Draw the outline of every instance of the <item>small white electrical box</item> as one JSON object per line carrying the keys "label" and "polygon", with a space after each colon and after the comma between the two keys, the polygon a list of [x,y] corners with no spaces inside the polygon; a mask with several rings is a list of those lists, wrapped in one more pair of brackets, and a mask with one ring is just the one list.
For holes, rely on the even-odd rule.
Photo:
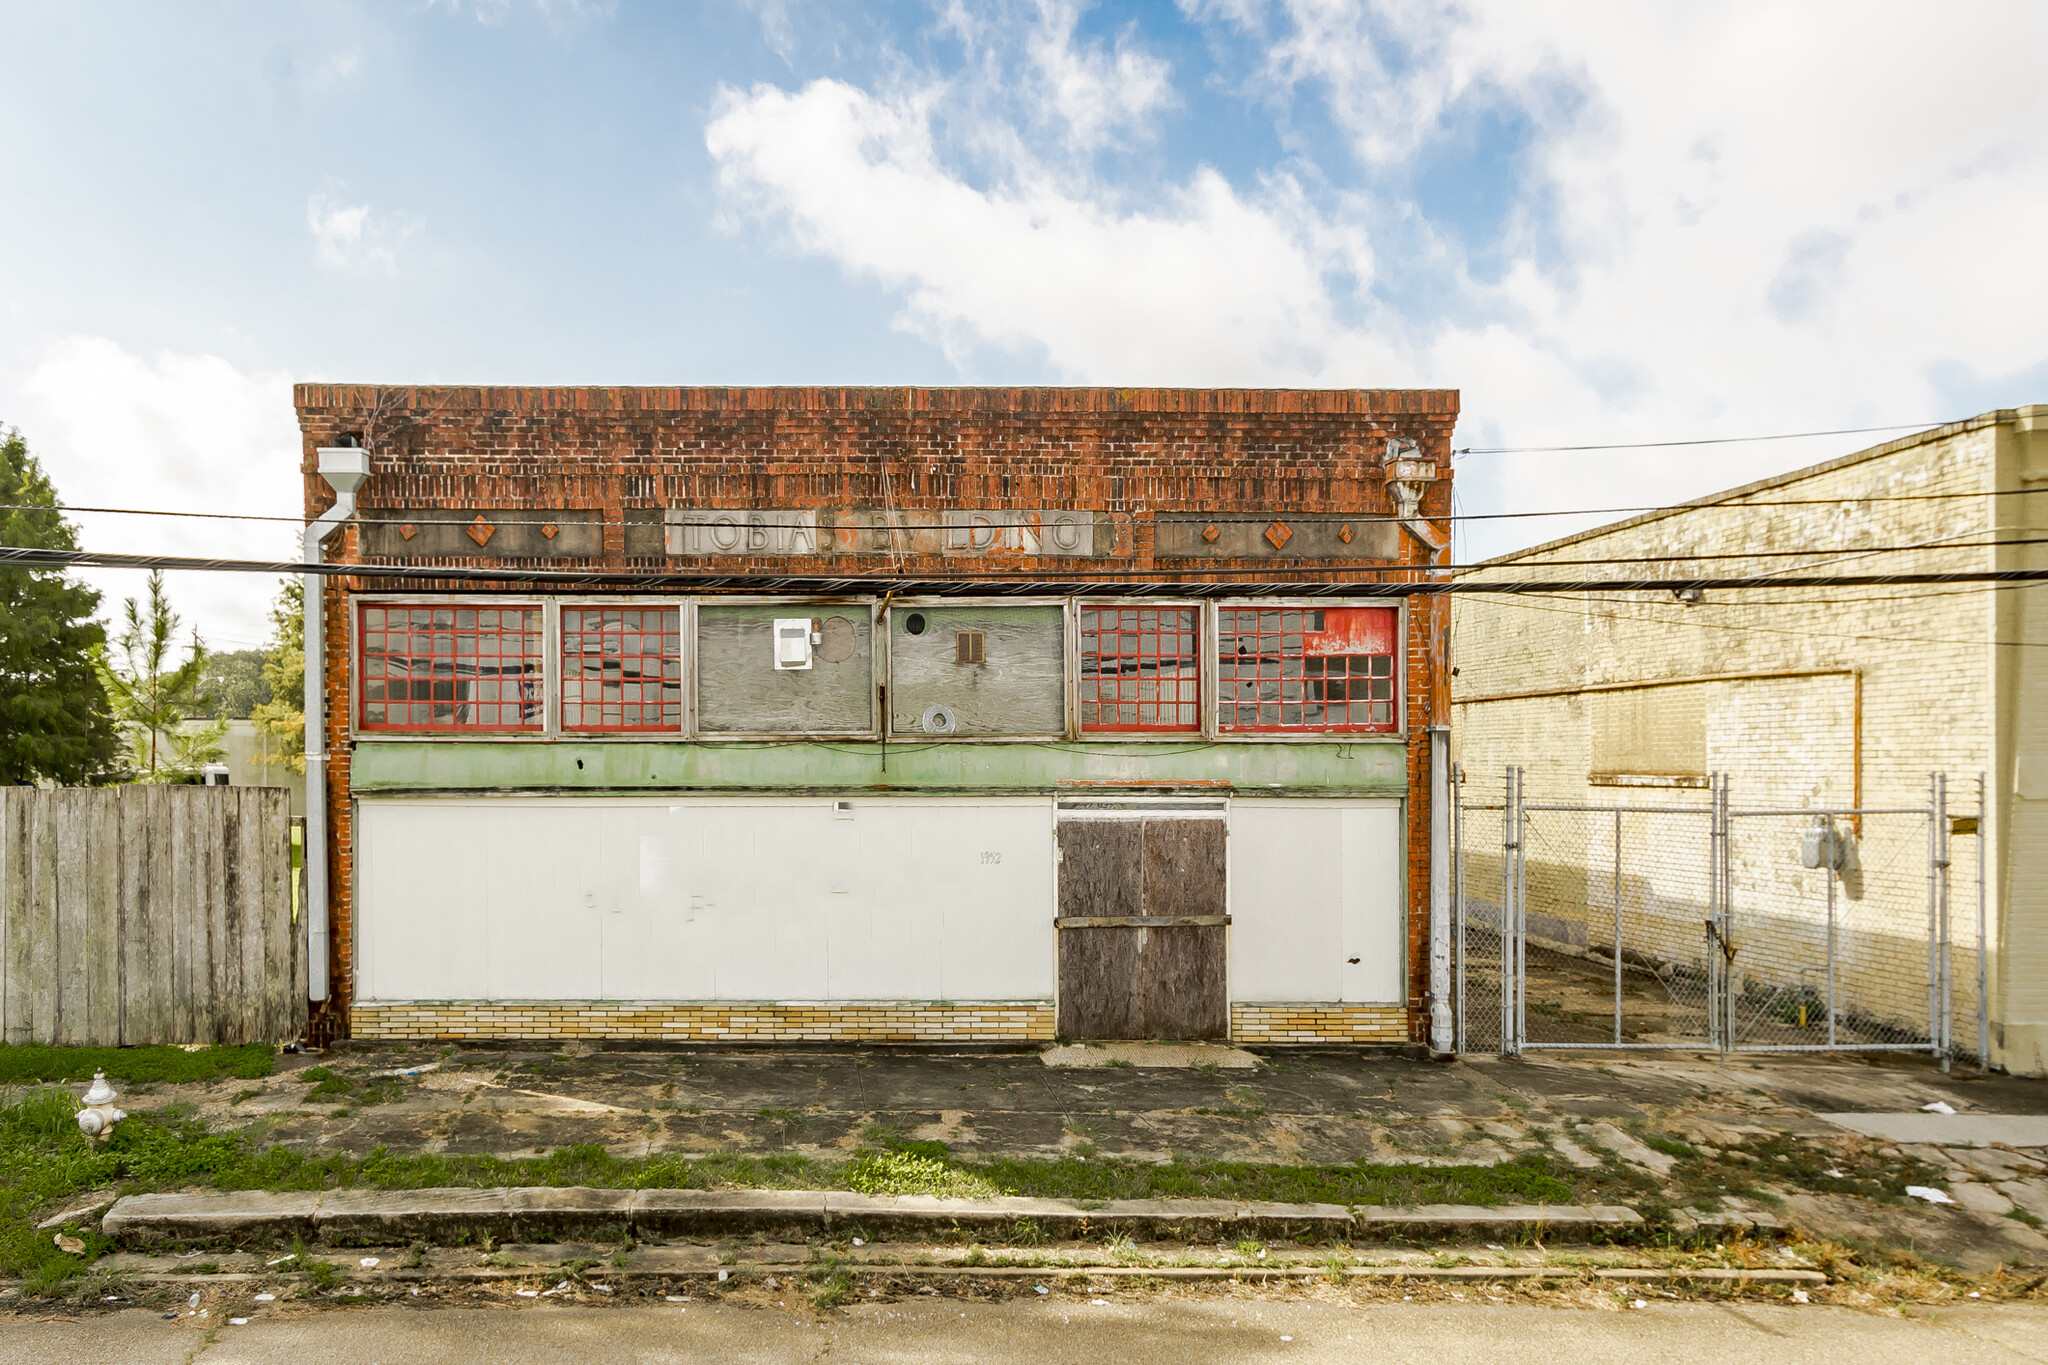
{"label": "small white electrical box", "polygon": [[820,641],[820,633],[810,618],[777,618],[774,622],[774,668],[779,671],[812,669],[814,660],[814,646]]}

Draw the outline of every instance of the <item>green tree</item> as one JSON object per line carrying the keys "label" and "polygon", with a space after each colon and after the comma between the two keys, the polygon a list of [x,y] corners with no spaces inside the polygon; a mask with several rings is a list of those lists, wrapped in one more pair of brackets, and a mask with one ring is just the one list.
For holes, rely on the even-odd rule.
{"label": "green tree", "polygon": [[272,608],[273,637],[263,656],[262,675],[270,696],[252,710],[251,717],[260,731],[270,738],[289,770],[304,774],[304,605],[303,580],[287,577]]}
{"label": "green tree", "polygon": [[263,675],[265,651],[251,649],[236,651],[209,651],[201,682],[202,689],[209,699],[209,715],[233,719],[250,719],[255,707],[269,700],[269,690]]}
{"label": "green tree", "polygon": [[130,728],[131,765],[138,780],[146,782],[180,782],[192,780],[204,765],[221,759],[227,722],[224,717],[190,731],[184,723],[210,708],[202,681],[209,655],[195,629],[185,661],[172,665],[180,619],[168,601],[161,570],[148,576],[146,606],[132,597],[125,602],[123,631],[116,642],[118,660],[100,652],[100,675],[117,717]]}
{"label": "green tree", "polygon": [[[105,640],[103,627],[94,619],[100,595],[54,570],[0,567],[0,783],[19,784],[40,780],[73,784],[105,779],[114,762],[119,743],[106,694],[92,661]],[[76,550],[75,529],[62,519],[54,489],[18,431],[8,430],[0,441],[0,546]]]}

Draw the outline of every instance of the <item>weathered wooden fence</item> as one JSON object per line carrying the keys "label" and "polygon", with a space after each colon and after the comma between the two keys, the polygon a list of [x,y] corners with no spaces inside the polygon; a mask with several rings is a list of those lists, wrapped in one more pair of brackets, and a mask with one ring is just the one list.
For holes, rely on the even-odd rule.
{"label": "weathered wooden fence", "polygon": [[92,789],[0,788],[0,1034],[9,1043],[120,1044],[283,1041],[300,1035],[307,1019],[303,945],[293,915],[290,795],[278,787],[129,786]]}

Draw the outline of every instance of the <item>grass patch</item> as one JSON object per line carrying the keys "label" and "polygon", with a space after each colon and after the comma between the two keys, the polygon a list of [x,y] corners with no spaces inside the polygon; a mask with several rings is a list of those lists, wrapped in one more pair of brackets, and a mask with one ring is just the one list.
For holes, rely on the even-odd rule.
{"label": "grass patch", "polygon": [[1647,1133],[1641,1138],[1645,1145],[1663,1154],[1682,1159],[1691,1159],[1700,1157],[1701,1153],[1685,1142],[1662,1134]]}
{"label": "grass patch", "polygon": [[904,1150],[862,1154],[846,1165],[841,1173],[847,1187],[857,1192],[878,1195],[923,1195],[963,1198],[993,1198],[1005,1193],[1002,1189],[942,1158]]}
{"label": "grass patch", "polygon": [[301,1079],[316,1082],[304,1098],[307,1103],[332,1102],[345,1102],[349,1093],[355,1089],[355,1081],[334,1071],[330,1068],[322,1066],[307,1069],[301,1073]]}
{"label": "grass patch", "polygon": [[34,1044],[0,1044],[0,1084],[51,1083],[88,1081],[102,1069],[111,1080],[132,1083],[177,1083],[231,1078],[253,1081],[274,1074],[275,1050],[264,1044],[209,1047],[189,1052],[177,1046],[113,1047],[77,1047]]}

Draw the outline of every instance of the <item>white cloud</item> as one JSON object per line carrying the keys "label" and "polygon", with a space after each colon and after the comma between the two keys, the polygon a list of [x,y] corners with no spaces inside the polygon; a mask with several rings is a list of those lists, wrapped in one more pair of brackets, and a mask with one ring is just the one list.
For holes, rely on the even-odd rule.
{"label": "white cloud", "polygon": [[[145,359],[102,337],[73,337],[49,346],[25,373],[12,377],[8,421],[20,429],[67,505],[299,516],[303,502],[297,427],[288,372],[245,372],[218,356],[168,353]],[[298,558],[296,527],[289,523],[77,514],[83,548],[115,552],[290,560]],[[173,602],[188,623],[217,648],[256,648],[268,635],[268,607],[278,581],[267,576],[174,571],[168,578]],[[82,575],[104,592],[103,617],[115,618],[123,597],[141,593],[142,573],[96,569]]]}
{"label": "white cloud", "polygon": [[1169,64],[1135,45],[1135,26],[1127,27],[1108,49],[1099,43],[1076,43],[1075,31],[1084,7],[1075,0],[1039,0],[1037,21],[1027,40],[1030,60],[1041,83],[1045,105],[1060,121],[1070,142],[1080,148],[1096,148],[1119,132],[1142,137],[1145,132],[1144,118],[1177,103]]}
{"label": "white cloud", "polygon": [[529,9],[552,27],[560,28],[568,24],[611,18],[616,10],[616,0],[523,0],[453,0],[428,0],[428,9],[446,9],[458,17],[468,13],[478,24],[491,25],[505,22],[518,11]]}
{"label": "white cloud", "polygon": [[[1071,382],[1441,384],[1465,391],[1464,444],[1543,444],[1792,430],[1950,417],[1938,373],[2013,374],[2048,361],[2037,225],[2048,220],[2048,88],[2032,71],[2048,39],[2048,9],[2016,2],[1932,9],[1907,3],[1549,5],[1510,1],[1183,1],[1219,42],[1252,47],[1247,108],[1273,107],[1291,159],[1233,183],[1206,168],[1155,187],[1097,181],[1076,149],[1146,140],[1174,96],[1164,63],[1075,44],[1072,9],[1048,2],[1023,36],[958,9],[946,20],[970,39],[968,69],[864,89],[834,81],[726,93],[706,131],[729,207],[783,229],[795,246],[901,291],[903,324],[943,340],[957,358],[984,346],[1040,358]],[[1467,506],[1658,500],[1705,491],[1865,443],[1855,436],[1808,446],[1725,447],[1708,461],[1694,454],[1468,460]],[[1506,111],[1525,132],[1500,224],[1427,221],[1412,189],[1476,103]],[[1021,62],[1038,72],[1039,105],[959,135],[959,110],[1000,108],[990,85]],[[1311,113],[1339,131],[1334,150],[1302,143]],[[1003,42],[1022,54],[1014,63],[976,54]]]}
{"label": "white cloud", "polygon": [[922,93],[881,99],[837,81],[820,80],[793,94],[768,86],[729,95],[706,135],[727,193],[754,213],[785,223],[801,246],[906,291],[906,323],[963,353],[976,343],[1042,354],[1063,374],[1112,382],[1277,382],[1351,358],[1395,364],[1392,353],[1338,327],[1321,277],[1323,250],[1296,228],[1285,181],[1268,186],[1267,204],[1248,201],[1213,172],[1198,173],[1156,212],[1122,212],[1074,192],[1042,165],[1019,163],[1013,184],[983,189],[964,184],[938,158]]}
{"label": "white cloud", "polygon": [[375,215],[369,205],[347,205],[321,192],[308,196],[306,214],[308,228],[314,240],[316,258],[323,267],[367,273],[395,274],[397,269],[396,246],[417,231],[417,224],[401,216]]}

